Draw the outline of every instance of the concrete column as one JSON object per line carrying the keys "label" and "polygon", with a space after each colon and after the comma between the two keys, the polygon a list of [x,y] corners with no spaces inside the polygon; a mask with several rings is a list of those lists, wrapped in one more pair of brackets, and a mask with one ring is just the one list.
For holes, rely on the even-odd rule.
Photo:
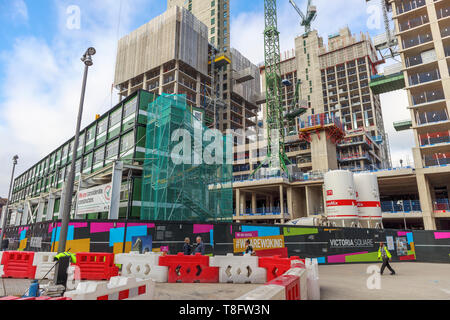
{"label": "concrete column", "polygon": [[54,206],[55,202],[55,195],[51,193],[50,193],[48,198],[48,202],[46,216],[46,221],[51,221],[53,217]]}
{"label": "concrete column", "polygon": [[31,205],[29,201],[25,201],[25,203],[23,207],[23,211],[20,225],[26,225],[29,217],[31,208],[30,207]]}
{"label": "concrete column", "polygon": [[280,209],[283,222],[284,220],[284,190],[283,185],[281,185],[279,186],[280,194]]}
{"label": "concrete column", "polygon": [[312,211],[311,206],[312,208],[312,202],[311,187],[307,186],[305,187],[306,195],[306,210],[307,216],[310,216]]}
{"label": "concrete column", "polygon": [[130,79],[128,82],[128,89],[127,96],[131,95],[131,93],[132,83]]}
{"label": "concrete column", "polygon": [[196,104],[198,107],[202,107],[201,104],[201,78],[200,73],[197,73],[196,90]]}
{"label": "concrete column", "polygon": [[41,222],[43,219],[44,213],[45,201],[44,199],[40,199],[38,204],[37,215],[36,222]]}
{"label": "concrete column", "polygon": [[164,76],[163,78],[164,68],[162,64],[160,67],[159,84],[159,94],[160,96],[163,92],[163,86]]}
{"label": "concrete column", "polygon": [[174,88],[175,94],[179,94],[179,60],[176,60],[175,73],[175,83]]}
{"label": "concrete column", "polygon": [[252,192],[251,197],[251,205],[252,213],[256,213],[257,206],[257,202],[256,199],[257,201],[256,193],[254,192]]}
{"label": "concrete column", "polygon": [[243,191],[241,191],[240,194],[240,207],[241,213],[246,213],[244,212],[246,209],[246,193]]}
{"label": "concrete column", "polygon": [[108,219],[113,220],[118,220],[119,216],[120,195],[122,180],[123,162],[118,161],[114,163],[112,171],[112,180],[111,201],[110,208],[108,216]]}
{"label": "concrete column", "polygon": [[272,211],[274,207],[274,199],[273,195],[270,195],[269,198],[270,198],[269,207],[270,211]]}
{"label": "concrete column", "polygon": [[239,217],[240,215],[240,189],[236,189],[235,200],[235,206],[236,216]]}
{"label": "concrete column", "polygon": [[147,74],[145,73],[144,72],[143,79],[142,89],[147,90],[146,81],[147,83]]}
{"label": "concrete column", "polygon": [[293,194],[293,189],[292,187],[288,187],[287,190],[287,207],[290,218],[292,220],[294,216],[294,211]]}
{"label": "concrete column", "polygon": [[416,177],[417,181],[418,188],[421,207],[423,218],[424,226],[425,230],[436,230],[436,224],[434,216],[434,210],[432,201],[432,197],[430,185],[428,180],[424,174],[417,173]]}

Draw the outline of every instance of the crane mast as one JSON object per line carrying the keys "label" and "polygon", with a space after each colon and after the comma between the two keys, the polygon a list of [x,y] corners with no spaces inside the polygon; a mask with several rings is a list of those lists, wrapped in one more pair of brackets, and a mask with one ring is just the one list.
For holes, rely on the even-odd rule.
{"label": "crane mast", "polygon": [[[266,103],[267,148],[267,158],[255,171],[259,169],[263,164],[269,162],[270,167],[277,167],[286,172],[288,171],[286,165],[289,161],[285,151],[285,139],[284,124],[281,91],[281,68],[280,64],[281,60],[279,34],[277,26],[277,9],[276,0],[264,0],[265,20],[264,40],[265,64]],[[276,148],[272,148],[276,144]],[[275,138],[279,141],[274,141]]]}

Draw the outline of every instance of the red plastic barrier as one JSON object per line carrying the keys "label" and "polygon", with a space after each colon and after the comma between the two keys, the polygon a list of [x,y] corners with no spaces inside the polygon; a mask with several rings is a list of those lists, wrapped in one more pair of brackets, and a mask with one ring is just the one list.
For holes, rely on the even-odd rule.
{"label": "red plastic barrier", "polygon": [[33,266],[34,252],[16,251],[7,251],[3,253],[1,264],[4,266],[3,272],[4,270],[3,278],[31,279],[35,279],[36,270],[36,266]]}
{"label": "red plastic barrier", "polygon": [[76,258],[77,262],[74,264],[80,268],[80,279],[76,280],[109,280],[111,277],[118,276],[118,268],[114,264],[114,253],[76,253]]}
{"label": "red plastic barrier", "polygon": [[286,248],[279,248],[277,249],[271,249],[265,250],[255,251],[255,255],[259,257],[265,257],[280,256],[283,258],[287,258],[288,256],[288,249]]}
{"label": "red plastic barrier", "polygon": [[[302,260],[297,256],[293,256],[289,258],[283,258],[280,256],[274,256],[272,257],[260,257],[258,260],[259,267],[265,268],[267,271],[267,281],[270,281],[282,275],[291,268],[292,268],[291,263],[292,260]],[[297,265],[299,264],[294,264]]]}
{"label": "red plastic barrier", "polygon": [[219,267],[209,267],[209,256],[203,256],[199,253],[191,256],[184,255],[183,253],[179,253],[176,255],[170,255],[159,257],[159,266],[166,266],[169,268],[168,275],[168,283],[174,283],[178,282],[187,283],[219,283]]}
{"label": "red plastic barrier", "polygon": [[268,285],[276,285],[285,287],[285,290],[286,300],[300,300],[300,280],[298,276],[290,275],[283,275],[281,276],[276,278],[265,284]]}

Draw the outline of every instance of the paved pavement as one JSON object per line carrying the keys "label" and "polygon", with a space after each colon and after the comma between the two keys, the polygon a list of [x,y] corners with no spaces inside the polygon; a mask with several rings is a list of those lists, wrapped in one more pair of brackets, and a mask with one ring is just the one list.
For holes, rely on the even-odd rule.
{"label": "paved pavement", "polygon": [[[450,264],[410,263],[393,263],[392,265],[397,274],[392,277],[386,269],[385,275],[380,277],[380,289],[368,289],[367,284],[368,280],[372,285],[376,285],[372,274],[367,273],[368,267],[373,266],[378,269],[381,264],[359,264],[319,266],[319,273],[321,289],[321,300],[410,300],[441,299],[450,300]],[[238,285],[228,284],[208,284],[156,283],[155,300],[230,300],[235,299],[258,286],[253,284],[242,284]],[[12,279],[0,279],[0,297],[5,295],[3,283],[5,283],[6,295],[24,295],[30,284],[30,280]]]}
{"label": "paved pavement", "polygon": [[384,274],[380,279],[380,289],[368,289],[367,284],[368,279],[372,286],[377,282],[368,278],[372,275],[367,273],[368,267],[375,265],[377,270],[382,264],[360,264],[338,265],[327,265],[319,266],[319,273],[321,289],[321,300],[436,300],[441,299],[450,300],[450,264],[438,264],[426,263],[404,262],[402,263],[392,263],[392,267],[396,271],[396,275],[391,276],[389,270],[385,270]]}

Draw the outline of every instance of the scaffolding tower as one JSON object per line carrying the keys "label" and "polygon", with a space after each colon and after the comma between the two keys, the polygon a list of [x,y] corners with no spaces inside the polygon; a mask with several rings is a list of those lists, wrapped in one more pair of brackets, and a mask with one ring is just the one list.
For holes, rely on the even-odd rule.
{"label": "scaffolding tower", "polygon": [[173,95],[163,94],[148,106],[148,119],[146,133],[146,152],[143,175],[141,216],[141,220],[186,221],[232,221],[233,209],[231,142],[230,137],[222,135],[219,130],[210,130],[204,135],[207,128],[193,116],[186,106],[186,97],[182,95]]}

